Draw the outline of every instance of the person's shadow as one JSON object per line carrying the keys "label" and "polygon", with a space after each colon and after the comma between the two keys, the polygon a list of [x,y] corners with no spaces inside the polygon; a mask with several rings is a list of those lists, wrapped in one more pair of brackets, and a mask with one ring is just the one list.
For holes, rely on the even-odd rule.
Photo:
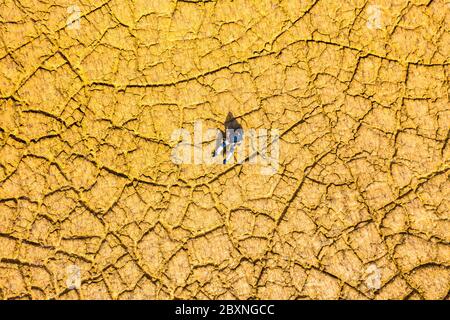
{"label": "person's shadow", "polygon": [[224,125],[225,127],[225,131],[230,130],[241,130],[242,132],[242,127],[238,122],[231,112],[228,112]]}
{"label": "person's shadow", "polygon": [[224,125],[224,131],[220,130],[216,142],[216,147],[212,155],[214,157],[220,154],[222,154],[224,158],[223,163],[226,164],[229,160],[233,154],[236,144],[242,141],[243,137],[243,128],[236,119],[231,112],[228,112]]}

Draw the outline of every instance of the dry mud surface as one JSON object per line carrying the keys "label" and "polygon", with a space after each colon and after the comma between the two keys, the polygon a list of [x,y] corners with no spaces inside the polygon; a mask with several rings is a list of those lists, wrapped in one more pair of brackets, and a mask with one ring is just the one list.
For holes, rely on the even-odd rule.
{"label": "dry mud surface", "polygon": [[[237,299],[449,299],[450,279],[449,83],[450,5],[448,1],[235,0],[197,1],[64,1],[2,0],[0,10],[0,299],[166,299],[170,298]],[[262,174],[263,161],[225,164],[177,164],[170,158],[176,142],[170,137],[179,127],[193,133],[196,121],[201,121],[203,131],[222,127],[228,112],[232,112],[244,129],[276,129],[280,133],[278,166],[272,174]],[[201,143],[206,154],[211,143]]]}

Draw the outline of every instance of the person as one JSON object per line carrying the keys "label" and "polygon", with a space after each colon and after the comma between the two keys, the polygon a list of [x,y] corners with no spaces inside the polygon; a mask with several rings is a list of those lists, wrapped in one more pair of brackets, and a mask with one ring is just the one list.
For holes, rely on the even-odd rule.
{"label": "person", "polygon": [[240,144],[243,139],[243,132],[242,127],[238,129],[227,129],[225,138],[222,133],[223,132],[219,131],[216,149],[213,152],[212,156],[215,157],[225,151],[225,156],[223,160],[223,164],[228,163],[231,159],[234,153],[236,146]]}

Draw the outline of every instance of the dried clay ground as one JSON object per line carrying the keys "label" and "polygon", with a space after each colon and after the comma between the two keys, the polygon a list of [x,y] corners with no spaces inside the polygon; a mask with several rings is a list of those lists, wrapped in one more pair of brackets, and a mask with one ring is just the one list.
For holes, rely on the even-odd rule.
{"label": "dried clay ground", "polygon": [[[442,0],[345,0],[273,0],[151,1],[3,0],[0,4],[0,298],[5,299],[249,299],[449,299],[450,281],[449,81],[450,73],[450,3]],[[196,121],[201,121],[203,130],[222,128],[229,111],[245,129],[275,129],[280,132],[278,166],[272,175],[262,174],[263,156],[258,163],[204,164],[176,164],[170,157],[177,142],[170,137],[180,127],[193,134]],[[205,141],[204,153],[212,152]]]}

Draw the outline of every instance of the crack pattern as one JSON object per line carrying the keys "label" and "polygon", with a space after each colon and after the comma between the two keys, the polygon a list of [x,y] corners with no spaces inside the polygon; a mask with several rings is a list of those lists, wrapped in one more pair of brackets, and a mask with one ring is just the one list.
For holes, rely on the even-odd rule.
{"label": "crack pattern", "polygon": [[[0,5],[0,299],[450,299],[450,110],[449,106],[450,50],[450,3],[443,0],[358,0],[348,1],[302,0],[129,1],[5,0]],[[193,132],[196,120],[202,120],[204,128],[222,128],[227,113],[231,111],[245,128],[280,130],[280,155],[278,172],[270,176],[261,175],[259,164],[204,165],[174,164],[169,157],[175,144],[170,135],[180,127]],[[79,282],[67,282],[68,275],[80,277]]]}

